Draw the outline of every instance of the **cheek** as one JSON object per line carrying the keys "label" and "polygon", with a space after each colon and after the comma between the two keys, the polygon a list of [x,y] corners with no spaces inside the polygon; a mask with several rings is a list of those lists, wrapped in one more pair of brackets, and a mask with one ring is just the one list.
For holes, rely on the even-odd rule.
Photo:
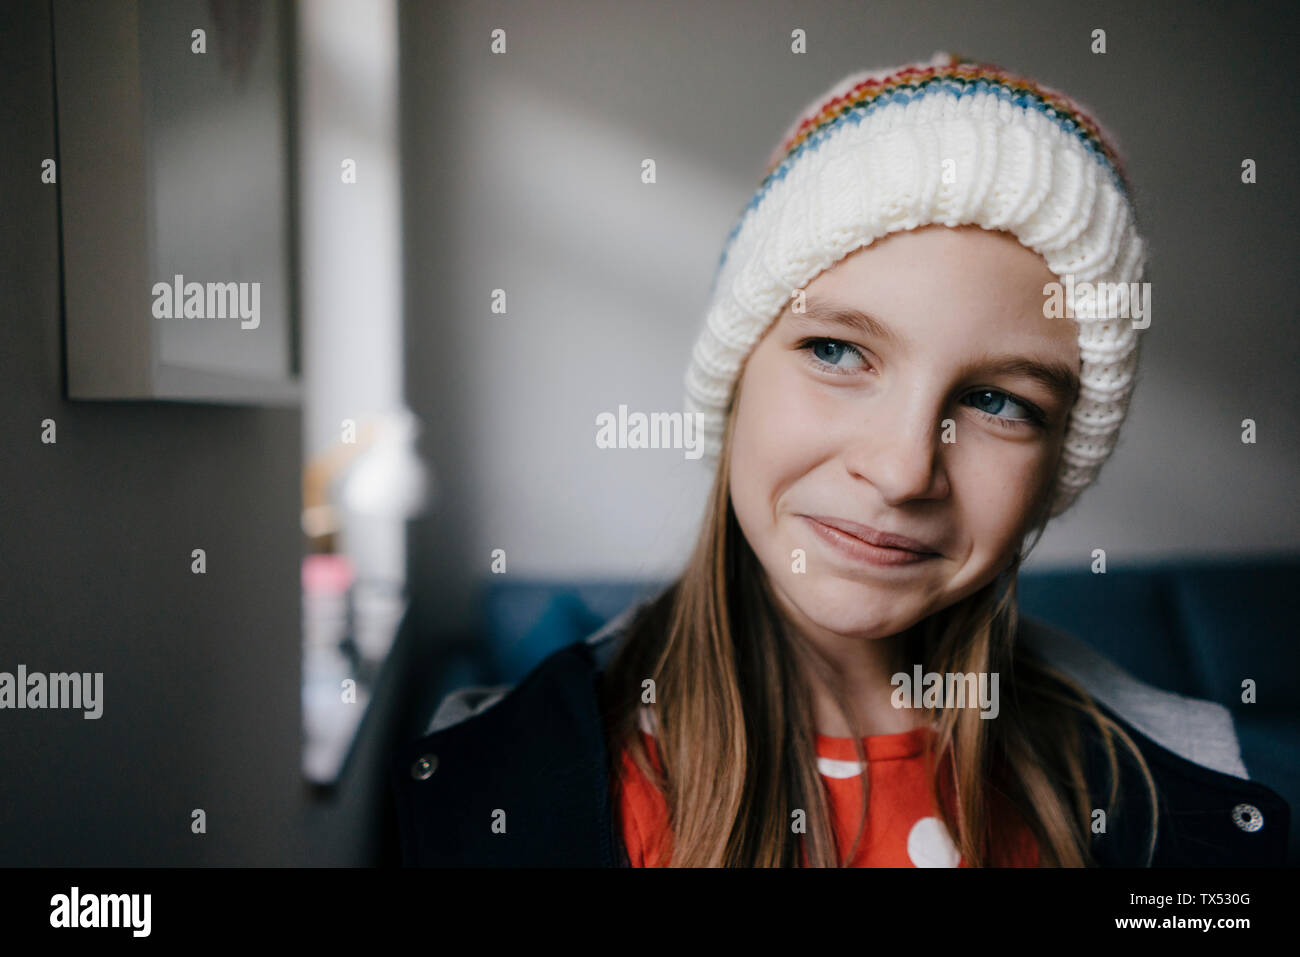
{"label": "cheek", "polygon": [[737,444],[743,443],[747,452],[770,461],[790,457],[789,453],[799,447],[802,437],[809,433],[809,425],[816,410],[811,408],[806,396],[806,387],[791,363],[772,351],[756,354],[747,369],[737,413]]}
{"label": "cheek", "polygon": [[994,558],[1019,544],[1036,501],[1044,486],[1048,457],[1042,448],[1026,446],[1019,448],[1003,443],[992,443],[978,448],[968,448],[952,457],[952,485],[973,552]]}
{"label": "cheek", "polygon": [[792,364],[776,350],[761,349],[753,354],[742,379],[732,440],[731,483],[733,506],[742,525],[758,530],[773,522],[776,504],[784,491],[817,463],[815,418],[817,411],[808,401],[807,387]]}

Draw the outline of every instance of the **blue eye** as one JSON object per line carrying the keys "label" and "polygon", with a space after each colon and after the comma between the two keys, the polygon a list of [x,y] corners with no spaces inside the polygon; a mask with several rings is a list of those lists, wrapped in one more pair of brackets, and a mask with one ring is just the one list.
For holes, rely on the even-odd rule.
{"label": "blue eye", "polygon": [[[963,401],[974,400],[971,404],[979,411],[1005,427],[1012,428],[1017,427],[1012,423],[1021,423],[1038,426],[1042,421],[1040,413],[1035,409],[1004,392],[998,390],[984,389],[969,394]],[[1025,414],[1017,417],[1006,417],[999,414],[1009,404],[1019,407]]]}
{"label": "blue eye", "polygon": [[821,367],[836,371],[865,367],[865,360],[861,352],[853,346],[843,341],[825,338],[809,339],[801,344],[800,348],[809,352],[815,363]]}
{"label": "blue eye", "polygon": [[[987,419],[1006,429],[1018,429],[1024,426],[1045,428],[1047,419],[1041,410],[1000,390],[981,389],[969,394],[960,401],[970,405]],[[809,355],[809,361],[820,371],[841,375],[847,375],[862,369],[870,368],[863,353],[856,347],[843,341],[827,338],[810,338],[799,343],[798,348]],[[1021,409],[1020,416],[1009,416],[1001,414],[1010,405]]]}

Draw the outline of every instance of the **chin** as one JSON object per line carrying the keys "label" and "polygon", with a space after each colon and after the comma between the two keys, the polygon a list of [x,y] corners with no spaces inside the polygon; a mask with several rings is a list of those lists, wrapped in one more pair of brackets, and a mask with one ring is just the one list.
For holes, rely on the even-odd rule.
{"label": "chin", "polygon": [[801,616],[809,622],[825,630],[846,638],[870,640],[894,635],[909,628],[923,617],[922,609],[912,609],[909,603],[900,601],[897,593],[881,585],[858,582],[829,575],[820,575],[792,583],[786,582],[785,599],[794,604]]}

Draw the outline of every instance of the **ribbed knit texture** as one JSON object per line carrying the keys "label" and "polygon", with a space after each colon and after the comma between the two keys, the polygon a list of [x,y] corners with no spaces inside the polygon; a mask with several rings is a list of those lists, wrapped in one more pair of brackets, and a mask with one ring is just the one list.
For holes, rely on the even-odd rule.
{"label": "ribbed knit texture", "polygon": [[[709,459],[719,455],[726,406],[741,364],[796,291],[851,252],[889,234],[928,224],[973,225],[1009,232],[1042,257],[1065,286],[1063,300],[1078,329],[1081,387],[1068,424],[1051,516],[1064,512],[1093,480],[1112,451],[1128,407],[1137,368],[1139,335],[1128,318],[1116,318],[1104,297],[1087,317],[1075,315],[1076,298],[1068,282],[1141,282],[1146,257],[1116,149],[1097,123],[1066,95],[996,67],[939,52],[929,62],[854,74],[841,80],[800,114],[769,158],[767,172],[727,239],[714,280],[704,327],[694,347],[686,378],[685,410],[704,413],[704,448]],[[944,160],[955,163],[955,182],[944,183]]]}

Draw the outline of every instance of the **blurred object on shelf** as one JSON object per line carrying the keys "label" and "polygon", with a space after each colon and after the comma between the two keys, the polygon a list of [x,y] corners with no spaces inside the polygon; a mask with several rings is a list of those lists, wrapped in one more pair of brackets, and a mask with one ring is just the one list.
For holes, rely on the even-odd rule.
{"label": "blurred object on shelf", "polygon": [[340,526],[337,508],[330,494],[334,482],[353,461],[373,443],[377,429],[372,423],[363,422],[358,429],[357,441],[353,443],[337,442],[325,451],[308,461],[303,471],[302,504],[303,508],[301,524],[309,544],[309,551],[316,553],[328,553],[337,551],[337,536]]}
{"label": "blurred object on shelf", "polygon": [[416,452],[415,445],[421,430],[419,419],[408,409],[401,408],[377,415],[365,423],[365,431],[369,439],[363,453],[347,468],[340,501],[343,508],[361,515],[410,518],[424,511],[432,494],[433,481],[429,471]]}
{"label": "blurred object on shelf", "polygon": [[336,774],[359,720],[363,704],[346,702],[344,696],[345,680],[355,677],[353,666],[345,647],[349,633],[349,593],[353,579],[352,565],[345,555],[310,554],[304,557],[302,567],[303,627],[302,701],[305,745],[303,756],[304,773],[313,781],[324,782]]}
{"label": "blurred object on shelf", "polygon": [[405,522],[425,510],[433,497],[433,477],[416,452],[416,441],[420,432],[420,421],[408,409],[402,408],[372,417],[373,439],[367,449],[350,463],[340,480],[337,501],[341,549],[352,559],[358,580],[378,585],[404,587],[406,577]]}
{"label": "blurred object on shelf", "polygon": [[304,739],[303,772],[316,785],[330,785],[337,780],[371,701],[376,680],[408,609],[401,587],[357,581],[349,557],[339,554],[311,554],[304,556],[302,568],[303,614],[302,705]]}
{"label": "blurred object on shelf", "polygon": [[375,665],[383,661],[389,651],[402,617],[406,609],[406,602],[402,588],[375,582],[360,581],[354,587],[352,595],[352,626],[351,635],[358,654],[363,661]]}
{"label": "blurred object on shelf", "polygon": [[405,534],[407,520],[425,510],[432,498],[432,477],[415,451],[421,423],[405,408],[370,416],[357,423],[354,442],[339,441],[308,462],[303,473],[302,527],[309,543],[302,567],[303,612],[302,707],[304,733],[303,772],[315,784],[330,785],[338,779],[371,700],[375,683],[407,611]]}
{"label": "blurred object on shelf", "polygon": [[313,647],[331,647],[340,645],[346,639],[348,631],[348,597],[353,579],[352,565],[346,556],[334,554],[311,554],[304,557],[301,575],[303,598],[303,614],[304,638],[307,645]]}

